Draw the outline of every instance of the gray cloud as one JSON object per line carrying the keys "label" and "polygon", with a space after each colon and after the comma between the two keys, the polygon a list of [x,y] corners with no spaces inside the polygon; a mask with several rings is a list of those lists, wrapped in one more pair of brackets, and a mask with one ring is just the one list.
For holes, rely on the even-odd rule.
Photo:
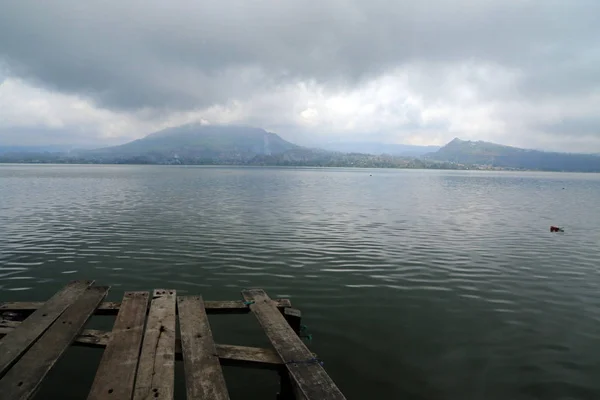
{"label": "gray cloud", "polygon": [[586,116],[578,118],[567,118],[551,124],[541,124],[540,128],[541,131],[554,133],[569,137],[573,135],[573,131],[577,133],[575,136],[586,136],[590,137],[597,136],[600,132],[600,116],[596,115],[594,116]]}
{"label": "gray cloud", "polygon": [[[600,25],[596,21],[600,11],[598,0],[558,1],[470,0],[417,2],[401,0],[341,1],[336,0],[292,1],[171,1],[89,2],[58,0],[51,2],[16,1],[3,4],[0,14],[0,59],[10,75],[45,90],[88,98],[99,107],[140,116],[151,108],[149,120],[171,113],[220,107],[231,113],[241,113],[238,103],[255,102],[244,111],[243,121],[261,126],[286,127],[289,132],[311,129],[344,130],[329,122],[310,128],[293,122],[305,106],[291,113],[297,98],[288,88],[307,81],[331,96],[367,89],[370,82],[400,69],[409,70],[399,82],[412,90],[407,95],[421,100],[394,131],[403,139],[410,132],[422,131],[429,136],[457,125],[450,121],[428,120],[431,110],[446,106],[451,110],[458,95],[471,99],[463,107],[487,104],[487,114],[515,118],[514,102],[534,103],[540,99],[583,98],[600,94]],[[522,129],[542,129],[550,136],[558,131],[530,118],[538,113],[531,111],[518,118]],[[371,132],[390,131],[390,126],[373,119]],[[408,113],[397,104],[374,114]],[[494,138],[498,130],[485,127],[483,136]],[[283,100],[275,103],[269,93],[278,93]],[[268,116],[269,111],[281,113],[281,117]],[[450,132],[440,140],[456,134]]]}

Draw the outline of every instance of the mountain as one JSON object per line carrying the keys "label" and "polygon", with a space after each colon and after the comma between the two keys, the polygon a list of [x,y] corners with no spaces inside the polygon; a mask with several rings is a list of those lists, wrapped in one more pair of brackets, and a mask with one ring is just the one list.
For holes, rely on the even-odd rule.
{"label": "mountain", "polygon": [[[359,147],[345,147],[346,152],[302,147],[286,141],[276,134],[261,129],[241,126],[223,126],[191,124],[160,131],[122,145],[91,150],[72,150],[60,152],[52,152],[47,148],[32,152],[27,149],[14,147],[0,154],[0,162],[5,163],[160,164],[264,165],[338,167],[405,168],[450,169],[520,169],[558,171],[600,172],[600,155],[555,153],[523,149],[486,142],[455,139],[440,149],[418,158],[392,155],[389,146],[384,154],[364,154],[370,151],[374,152],[381,147],[353,144]],[[382,145],[391,146],[400,152],[403,145]]]}
{"label": "mountain", "polygon": [[318,147],[328,150],[349,153],[360,153],[378,155],[385,154],[399,156],[404,156],[417,157],[438,150],[440,146],[423,146],[400,144],[393,144],[373,142],[329,142],[331,143],[320,144]]}
{"label": "mountain", "polygon": [[118,162],[128,160],[135,162],[146,163],[231,163],[245,162],[259,155],[280,154],[300,147],[287,141],[277,135],[258,128],[239,126],[221,126],[190,124],[178,127],[170,128],[151,134],[143,138],[122,145],[81,152],[80,156],[93,159],[99,162]]}
{"label": "mountain", "polygon": [[291,143],[274,134],[255,128],[239,126],[211,126],[192,124],[166,129],[122,145],[91,150],[73,150],[60,153],[40,152],[8,152],[0,155],[0,163],[51,163],[92,164],[214,164],[227,165],[341,167],[396,168],[423,168],[454,169],[462,167],[455,164],[384,154],[380,155],[365,154],[356,152],[348,153],[303,147]]}
{"label": "mountain", "polygon": [[471,165],[487,165],[500,168],[554,171],[585,172],[600,172],[600,156],[592,154],[563,153],[538,151],[519,148],[481,141],[466,141],[456,138],[437,151],[426,155],[426,159]]}

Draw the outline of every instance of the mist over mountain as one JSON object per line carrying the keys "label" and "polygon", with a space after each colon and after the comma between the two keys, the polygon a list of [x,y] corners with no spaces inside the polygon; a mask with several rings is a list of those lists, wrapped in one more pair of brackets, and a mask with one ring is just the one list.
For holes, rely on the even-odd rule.
{"label": "mist over mountain", "polygon": [[330,143],[319,144],[318,147],[328,150],[350,153],[359,153],[379,155],[384,154],[400,156],[404,156],[417,157],[440,149],[440,146],[423,146],[400,144],[394,144],[374,142],[328,142]]}

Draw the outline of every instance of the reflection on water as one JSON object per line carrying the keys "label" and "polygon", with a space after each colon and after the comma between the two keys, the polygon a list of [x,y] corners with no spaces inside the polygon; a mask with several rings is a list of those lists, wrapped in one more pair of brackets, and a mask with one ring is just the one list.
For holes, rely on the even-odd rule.
{"label": "reflection on water", "polygon": [[[505,399],[566,398],[594,398],[600,396],[600,354],[600,311],[598,262],[600,254],[600,179],[598,175],[325,169],[234,168],[130,166],[3,166],[0,170],[0,300],[43,300],[71,279],[90,278],[112,286],[110,298],[117,300],[125,290],[142,290],[167,286],[181,293],[201,294],[208,299],[236,299],[242,287],[263,287],[273,296],[291,297],[295,306],[301,309],[315,339],[312,347],[326,363],[326,368],[350,398]],[[236,322],[222,321],[222,341],[243,344],[251,334]],[[232,391],[246,398],[264,398],[261,392],[245,392],[250,381],[270,378],[243,373]],[[549,225],[565,226],[566,234],[550,234]],[[74,374],[76,361],[59,367]]]}

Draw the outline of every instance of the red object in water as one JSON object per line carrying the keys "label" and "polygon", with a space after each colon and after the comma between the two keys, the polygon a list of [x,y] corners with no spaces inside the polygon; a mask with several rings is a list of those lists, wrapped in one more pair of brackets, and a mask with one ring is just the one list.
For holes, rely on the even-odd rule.
{"label": "red object in water", "polygon": [[550,232],[560,232],[563,230],[560,228],[555,226],[551,226],[550,228]]}

